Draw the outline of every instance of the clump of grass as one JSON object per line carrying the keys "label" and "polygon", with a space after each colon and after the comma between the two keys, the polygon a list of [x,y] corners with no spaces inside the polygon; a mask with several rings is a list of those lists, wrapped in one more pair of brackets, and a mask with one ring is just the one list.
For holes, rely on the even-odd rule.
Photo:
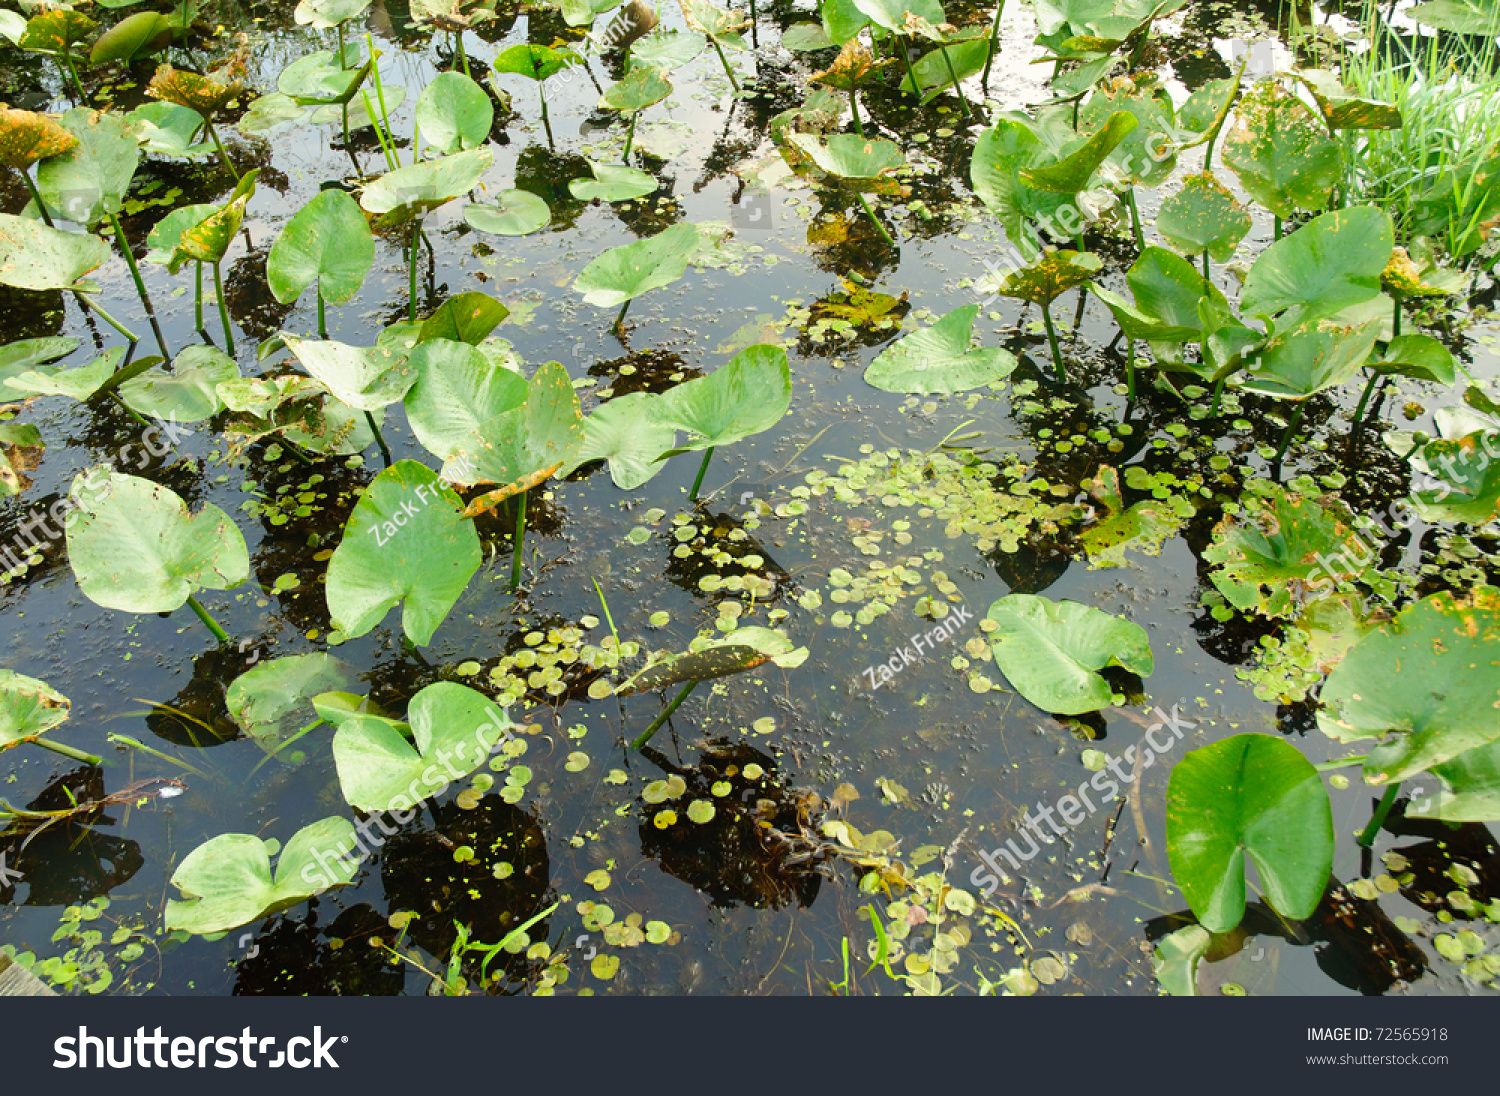
{"label": "clump of grass", "polygon": [[[1478,48],[1461,38],[1429,36],[1415,45],[1390,32],[1372,8],[1367,21],[1368,49],[1344,65],[1343,80],[1357,96],[1391,103],[1400,109],[1404,125],[1394,130],[1344,131],[1346,174],[1344,190],[1350,204],[1371,203],[1387,208],[1403,240],[1431,236],[1454,261],[1472,260],[1484,245],[1489,223],[1500,215],[1500,190],[1493,183],[1500,166],[1500,71],[1496,71],[1496,42],[1489,38]],[[1485,267],[1493,266],[1495,255],[1479,259]]]}

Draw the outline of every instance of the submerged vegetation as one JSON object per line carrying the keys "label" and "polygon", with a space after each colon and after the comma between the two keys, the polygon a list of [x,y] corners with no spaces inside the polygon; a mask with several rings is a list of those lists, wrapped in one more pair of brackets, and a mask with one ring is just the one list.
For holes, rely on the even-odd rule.
{"label": "submerged vegetation", "polygon": [[[0,682],[0,748],[28,805],[0,804],[0,855],[29,890],[0,878],[0,936],[19,958],[68,992],[216,987],[249,993],[872,992],[1321,992],[1312,973],[1238,959],[1253,937],[1332,949],[1326,976],[1369,993],[1430,977],[1450,992],[1494,983],[1500,771],[1500,426],[1489,315],[1500,236],[1500,6],[1440,1],[1309,23],[1303,10],[1237,14],[1276,53],[1267,71],[1215,52],[1213,4],[1119,0],[980,6],[924,0],[716,3],[305,0],[247,8],[186,0],[167,10],[26,0],[1,14],[0,276],[8,335],[0,352],[0,609],[16,627]],[[34,746],[81,766],[48,778]],[[98,755],[52,737],[64,722]]]}

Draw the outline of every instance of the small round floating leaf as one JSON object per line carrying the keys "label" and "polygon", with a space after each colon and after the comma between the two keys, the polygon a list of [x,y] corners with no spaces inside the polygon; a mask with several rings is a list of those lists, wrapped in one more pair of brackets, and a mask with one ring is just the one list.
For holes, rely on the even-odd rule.
{"label": "small round floating leaf", "polygon": [[46,683],[7,669],[0,669],[0,749],[23,739],[42,734],[69,719],[70,701]]}
{"label": "small round floating leaf", "polygon": [[659,829],[666,829],[677,823],[678,817],[675,810],[669,809],[657,813],[652,820],[655,827]]}
{"label": "small round floating leaf", "polygon": [[612,882],[610,873],[603,869],[597,869],[588,873],[584,879],[584,883],[597,891],[602,891],[608,888]]}
{"label": "small round floating leaf", "polygon": [[976,304],[961,307],[948,313],[930,328],[911,333],[880,354],[865,372],[867,383],[882,390],[923,394],[966,391],[984,386],[1008,376],[1018,365],[1015,356],[1000,348],[970,349],[973,324],[981,307]]}
{"label": "small round floating leaf", "polygon": [[569,183],[570,194],[581,201],[598,200],[613,202],[631,200],[644,197],[655,192],[661,186],[655,177],[642,170],[625,166],[588,161],[593,178],[574,178]]}
{"label": "small round floating leaf", "polygon": [[589,755],[581,751],[574,751],[568,754],[564,767],[568,772],[580,772],[589,767],[590,761]]}
{"label": "small round floating leaf", "polygon": [[646,921],[645,928],[645,933],[647,941],[653,944],[665,944],[672,934],[671,925],[658,920]]}
{"label": "small round floating leaf", "polygon": [[447,71],[439,74],[424,88],[415,105],[414,119],[423,141],[444,155],[481,146],[488,138],[493,119],[493,100],[481,86],[469,77],[457,72]]}
{"label": "small round floating leaf", "polygon": [[590,970],[594,977],[604,981],[613,980],[619,968],[619,959],[615,956],[604,954],[594,956],[590,964]]}
{"label": "small round floating leaf", "polygon": [[503,236],[522,236],[547,227],[551,221],[551,212],[545,200],[529,191],[515,189],[498,192],[493,204],[471,203],[464,208],[464,218],[470,226],[481,232]]}
{"label": "small round floating leaf", "polygon": [[706,824],[715,817],[716,809],[712,803],[706,800],[699,799],[690,803],[686,812],[689,820],[697,824]]}
{"label": "small round floating leaf", "polygon": [[1270,735],[1242,734],[1188,752],[1172,770],[1167,797],[1167,851],[1175,879],[1202,926],[1214,932],[1227,932],[1238,926],[1245,909],[1245,855],[1254,864],[1270,906],[1290,921],[1310,917],[1327,887],[1334,851],[1332,815],[1327,793],[1315,768],[1295,747]]}
{"label": "small round floating leaf", "polygon": [[573,287],[589,304],[606,308],[617,307],[653,289],[669,285],[682,276],[701,242],[698,228],[690,223],[679,223],[654,236],[607,250],[590,262],[578,276]]}

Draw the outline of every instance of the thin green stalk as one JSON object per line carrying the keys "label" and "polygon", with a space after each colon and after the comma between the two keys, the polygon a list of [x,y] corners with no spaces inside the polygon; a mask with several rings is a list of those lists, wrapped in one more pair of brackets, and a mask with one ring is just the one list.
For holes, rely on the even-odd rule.
{"label": "thin green stalk", "polygon": [[895,46],[899,51],[907,72],[914,93],[920,100],[921,96],[921,89],[910,58],[910,42],[905,36],[897,35],[895,39]]}
{"label": "thin green stalk", "polygon": [[1136,397],[1136,376],[1134,339],[1127,335],[1127,400],[1133,402]]}
{"label": "thin green stalk", "polygon": [[466,77],[470,76],[470,71],[463,41],[463,31],[456,31],[453,35],[456,47],[456,51],[463,73]]}
{"label": "thin green stalk", "polygon": [[954,90],[960,102],[965,119],[972,119],[973,116],[961,87],[949,53],[943,45],[939,45],[939,51],[943,56]]}
{"label": "thin green stalk", "polygon": [[699,491],[708,467],[714,452],[715,447],[709,446],[706,451],[690,493],[690,498],[693,502],[698,499]]}
{"label": "thin green stalk", "polygon": [[338,43],[339,56],[341,71],[347,70],[345,54],[345,34],[344,25],[341,21],[336,27]]}
{"label": "thin green stalk", "polygon": [[1299,401],[1295,412],[1289,422],[1278,449],[1273,463],[1280,464],[1289,448],[1293,435],[1305,414],[1306,408],[1306,401]]}
{"label": "thin green stalk", "polygon": [[[394,170],[400,165],[394,154],[394,150],[382,125],[375,121],[373,128],[377,135],[377,139],[381,146],[388,170]],[[374,121],[376,112],[375,105],[370,99],[367,91],[361,90],[360,94],[368,115]]]}
{"label": "thin green stalk", "polygon": [[602,588],[596,579],[591,578],[602,606],[605,617],[616,643],[616,650],[618,650],[620,643],[615,625],[612,618],[612,615]]}
{"label": "thin green stalk", "polygon": [[639,112],[632,112],[628,126],[627,133],[627,138],[622,156],[622,164],[628,165],[628,159],[633,143],[633,138],[636,121]]}
{"label": "thin green stalk", "polygon": [[109,734],[106,739],[112,744],[128,746],[177,766],[203,779],[208,780],[212,779],[208,773],[184,760],[154,748],[130,736],[119,734]]}
{"label": "thin green stalk", "polygon": [[[115,234],[116,240],[120,247],[148,317],[154,320],[155,314],[141,274],[117,214],[109,213],[109,220]],[[163,354],[170,358],[165,346],[162,345]]]}
{"label": "thin green stalk", "polygon": [[1041,306],[1046,332],[1053,357],[1055,367],[1059,380],[1065,384],[1068,380],[1062,355],[1048,304],[1044,302]]}
{"label": "thin green stalk", "polygon": [[1363,390],[1352,419],[1352,423],[1357,427],[1363,422],[1366,407],[1376,387],[1382,379],[1382,375],[1377,372],[1373,372]]}
{"label": "thin green stalk", "polygon": [[1400,781],[1390,785],[1379,802],[1368,824],[1358,837],[1357,841],[1360,846],[1367,848],[1372,845],[1387,817],[1399,792]]}
{"label": "thin green stalk", "polygon": [[223,144],[211,119],[205,118],[206,127],[225,165],[238,184],[241,178],[240,174],[230,158],[226,148]]}
{"label": "thin green stalk", "polygon": [[1223,391],[1226,385],[1228,377],[1227,374],[1218,379],[1215,383],[1213,391],[1213,397],[1210,409],[1210,416],[1218,416]]}
{"label": "thin green stalk", "polygon": [[186,600],[188,605],[221,644],[229,642],[230,637],[225,631],[210,615],[191,593]]}
{"label": "thin green stalk", "polygon": [[127,328],[112,316],[99,304],[81,293],[76,294],[81,305],[94,311],[107,323],[131,342],[139,342],[139,337]]}
{"label": "thin green stalk", "polygon": [[627,299],[623,304],[614,322],[613,327],[614,332],[618,334],[623,330],[622,326],[626,314],[632,300]]}
{"label": "thin green stalk", "polygon": [[858,197],[861,205],[872,223],[888,246],[895,247],[895,241],[876,216],[863,193],[858,193]]}
{"label": "thin green stalk", "polygon": [[65,52],[58,55],[60,63],[67,77],[70,77],[82,103],[87,101],[87,95],[68,54]]}
{"label": "thin green stalk", "polygon": [[631,743],[632,748],[637,749],[643,748],[660,728],[683,702],[693,690],[699,682],[695,680],[687,683],[672,701],[648,727],[648,728]]}
{"label": "thin green stalk", "polygon": [[1131,214],[1133,233],[1138,250],[1144,250],[1145,244],[1142,224],[1134,192],[1133,186],[1126,188],[1126,203]]}
{"label": "thin green stalk", "polygon": [[45,204],[28,171],[23,169],[20,173],[44,223],[49,227],[55,227]]}
{"label": "thin green stalk", "polygon": [[857,99],[857,90],[852,84],[848,90],[852,116],[856,131],[859,136],[864,137],[865,134],[858,108]]}
{"label": "thin green stalk", "polygon": [[1393,333],[1393,337],[1399,337],[1401,333],[1402,311],[1402,300],[1398,297],[1393,300],[1393,315],[1392,319]]}
{"label": "thin green stalk", "polygon": [[201,261],[195,261],[195,330],[202,332],[204,327],[203,312],[203,265]]}
{"label": "thin green stalk", "polygon": [[66,745],[59,742],[51,741],[44,737],[30,739],[34,744],[58,754],[96,767],[103,762],[100,757]]}
{"label": "thin green stalk", "polygon": [[1278,214],[1273,217],[1273,240],[1279,241],[1283,235],[1283,225],[1282,220]]}
{"label": "thin green stalk", "polygon": [[226,351],[232,358],[236,355],[230,319],[223,289],[220,264],[216,262],[212,264],[216,297],[226,342]]}
{"label": "thin green stalk", "polygon": [[409,254],[408,272],[409,276],[409,320],[414,322],[417,317],[417,257],[420,241],[420,221],[413,230]]}
{"label": "thin green stalk", "polygon": [[[387,107],[383,93],[383,87],[380,77],[376,51],[371,34],[367,33],[366,37],[371,63],[371,76],[375,85],[376,93],[380,108],[381,120],[387,133],[391,133]],[[401,166],[399,156],[394,146],[394,141],[392,137],[390,148],[390,154],[397,169]]]}
{"label": "thin green stalk", "polygon": [[736,94],[740,92],[741,88],[726,57],[721,47],[716,39],[710,39],[714,47]]}
{"label": "thin green stalk", "polygon": [[321,291],[321,280],[317,287],[317,304],[318,330],[320,338],[327,339],[325,307],[324,297]]}
{"label": "thin green stalk", "polygon": [[[538,88],[541,111],[541,118],[548,137],[549,149],[555,146],[553,134],[551,129],[547,103],[545,98],[544,81],[538,80]],[[629,141],[627,140],[626,156],[628,156],[629,148]],[[633,132],[634,114],[632,114],[632,134]]]}
{"label": "thin green stalk", "polygon": [[344,144],[346,148],[351,147],[352,143],[349,125],[349,118],[348,103],[346,100],[341,106],[341,110],[342,132]]}
{"label": "thin green stalk", "polygon": [[393,458],[377,422],[371,412],[366,410],[364,414],[377,444],[381,452],[385,464],[388,469],[393,463]]}
{"label": "thin green stalk", "polygon": [[996,9],[990,35],[989,49],[982,75],[981,82],[982,94],[987,97],[988,89],[988,82],[993,62],[998,50],[1001,19],[1004,8],[1004,0],[999,0]]}
{"label": "thin green stalk", "polygon": [[510,586],[513,591],[519,588],[523,564],[524,535],[525,531],[527,503],[527,492],[523,491],[517,496],[517,513],[514,537],[512,570]]}
{"label": "thin green stalk", "polygon": [[1206,282],[1210,281],[1210,263],[1208,251],[1206,249],[1202,255],[1202,265],[1203,277]]}

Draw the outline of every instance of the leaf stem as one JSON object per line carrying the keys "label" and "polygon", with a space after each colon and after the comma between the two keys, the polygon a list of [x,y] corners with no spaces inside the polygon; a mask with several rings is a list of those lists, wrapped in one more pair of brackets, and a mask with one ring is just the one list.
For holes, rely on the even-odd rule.
{"label": "leaf stem", "polygon": [[1372,375],[1364,388],[1351,422],[1356,426],[1362,423],[1367,404],[1376,387],[1382,378],[1380,373],[1372,371]]}
{"label": "leaf stem", "polygon": [[321,290],[321,278],[317,286],[317,302],[318,330],[320,338],[327,339],[325,308],[325,304],[324,297]]}
{"label": "leaf stem", "polygon": [[390,468],[393,463],[392,455],[384,439],[378,424],[371,411],[365,410],[364,414],[382,455],[386,467]]}
{"label": "leaf stem", "polygon": [[613,327],[614,332],[618,335],[622,329],[622,325],[627,311],[632,300],[627,299],[623,304],[614,322]]}
{"label": "leaf stem", "polygon": [[1048,303],[1043,303],[1041,307],[1046,331],[1053,357],[1055,367],[1059,380],[1063,383],[1067,383],[1068,379],[1058,340],[1056,334]]}
{"label": "leaf stem", "polygon": [[1385,821],[1393,805],[1401,786],[1401,782],[1395,782],[1387,788],[1368,824],[1358,837],[1357,841],[1360,846],[1367,848],[1371,846]]}
{"label": "leaf stem", "polygon": [[48,227],[55,227],[45,204],[30,175],[28,170],[22,169],[20,173],[32,198],[36,205],[42,219]]}
{"label": "leaf stem", "polygon": [[715,446],[709,446],[706,451],[689,496],[691,501],[697,501],[700,488],[714,452]]}
{"label": "leaf stem", "polygon": [[632,112],[628,126],[627,133],[627,137],[622,155],[622,164],[628,165],[628,159],[633,143],[633,136],[637,118],[639,112]]}
{"label": "leaf stem", "polygon": [[991,31],[989,49],[981,80],[981,93],[987,98],[988,90],[988,81],[994,59],[998,51],[1001,21],[1002,14],[1004,10],[1004,0],[999,0],[996,9]]}
{"label": "leaf stem", "polygon": [[525,530],[527,503],[527,491],[522,491],[517,497],[517,513],[514,537],[512,570],[510,586],[513,591],[519,588],[523,563],[524,536]]}
{"label": "leaf stem", "polygon": [[1297,408],[1289,422],[1280,444],[1273,463],[1279,465],[1289,448],[1292,438],[1306,411],[1306,401],[1299,401]]}
{"label": "leaf stem", "polygon": [[1133,402],[1136,395],[1135,340],[1127,335],[1127,400]]}
{"label": "leaf stem", "polygon": [[739,94],[741,88],[723,51],[716,38],[709,37],[716,51],[734,90],[735,94]]}
{"label": "leaf stem", "polygon": [[972,119],[973,115],[962,89],[957,75],[952,63],[952,59],[945,46],[939,44],[938,51],[942,54],[951,80],[954,92],[958,96],[965,119]]}
{"label": "leaf stem", "polygon": [[630,744],[633,749],[642,749],[695,688],[699,681],[694,680],[687,683],[670,703],[642,733]]}
{"label": "leaf stem", "polygon": [[226,342],[226,351],[231,357],[235,357],[235,348],[228,308],[223,289],[221,271],[219,261],[212,264],[216,297]]}
{"label": "leaf stem", "polygon": [[[115,235],[116,241],[122,252],[148,317],[153,321],[153,328],[156,328],[154,308],[150,299],[143,279],[117,214],[111,212],[108,216]],[[168,351],[158,330],[158,340],[164,355],[170,359]]]}
{"label": "leaf stem", "polygon": [[76,295],[82,306],[93,310],[112,327],[133,343],[139,342],[139,337],[114,318],[101,306],[79,291]]}
{"label": "leaf stem", "polygon": [[188,605],[221,644],[229,642],[230,637],[197,600],[191,593],[186,600]]}
{"label": "leaf stem", "polygon": [[195,260],[195,330],[202,332],[204,327],[203,312],[203,263]]}
{"label": "leaf stem", "polygon": [[37,745],[60,755],[94,766],[99,766],[103,762],[100,757],[43,737],[39,737],[31,740]]}
{"label": "leaf stem", "polygon": [[865,133],[862,123],[858,108],[856,87],[851,83],[848,93],[853,121],[856,131],[859,136],[864,137]]}
{"label": "leaf stem", "polygon": [[864,211],[877,229],[881,237],[888,246],[895,247],[896,243],[890,234],[876,216],[863,193],[858,193],[857,196]]}
{"label": "leaf stem", "polygon": [[1144,235],[1133,186],[1129,186],[1126,190],[1126,203],[1131,213],[1133,233],[1138,250],[1144,250],[1145,246]]}
{"label": "leaf stem", "polygon": [[417,255],[421,236],[420,227],[420,220],[413,228],[409,256],[408,271],[409,279],[409,306],[408,310],[409,320],[414,322],[417,317]]}
{"label": "leaf stem", "polygon": [[211,118],[205,117],[205,123],[209,133],[223,161],[238,185],[241,178],[219,136]]}
{"label": "leaf stem", "polygon": [[904,35],[895,35],[894,38],[896,47],[899,51],[907,72],[912,88],[912,93],[920,99],[922,94],[920,85],[911,62],[910,53],[910,42]]}

